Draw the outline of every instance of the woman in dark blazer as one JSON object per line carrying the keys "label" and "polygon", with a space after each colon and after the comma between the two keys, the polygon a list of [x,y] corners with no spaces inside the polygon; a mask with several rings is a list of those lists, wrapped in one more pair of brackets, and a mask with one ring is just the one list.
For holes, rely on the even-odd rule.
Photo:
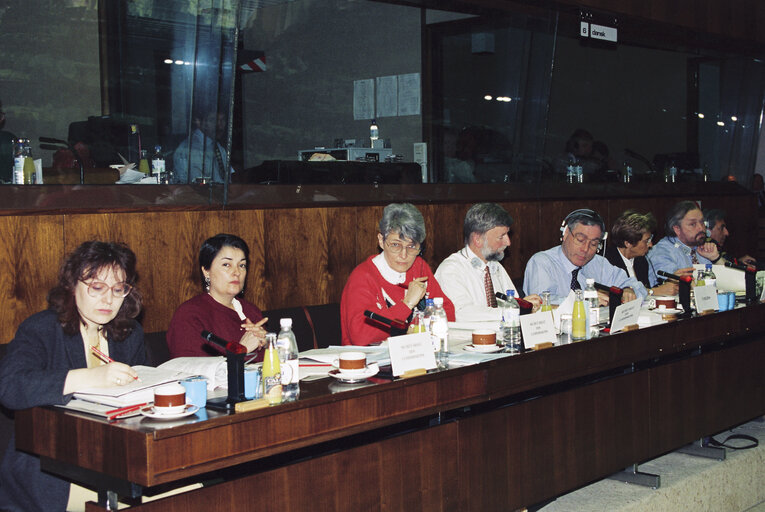
{"label": "woman in dark blazer", "polygon": [[633,210],[626,210],[615,222],[609,235],[610,244],[608,244],[604,255],[612,265],[622,268],[629,276],[634,277],[642,283],[651,294],[660,295],[674,295],[678,293],[677,284],[668,282],[651,289],[649,275],[653,271],[648,260],[645,256],[652,246],[653,234],[656,228],[656,220],[651,212],[643,214]]}
{"label": "woman in dark blazer", "polygon": [[[24,409],[37,406],[65,404],[71,400],[73,393],[86,388],[120,386],[133,381],[138,375],[131,366],[147,364],[142,329],[135,319],[141,308],[141,296],[134,287],[137,280],[135,255],[126,245],[90,240],[82,244],[67,257],[60,270],[58,285],[48,294],[49,309],[32,315],[20,325],[0,365],[0,403],[10,409]],[[17,451],[12,437],[0,467],[0,511],[64,511],[67,505],[70,483],[40,470],[40,463],[37,457]],[[94,357],[94,346],[114,362],[106,362]]]}

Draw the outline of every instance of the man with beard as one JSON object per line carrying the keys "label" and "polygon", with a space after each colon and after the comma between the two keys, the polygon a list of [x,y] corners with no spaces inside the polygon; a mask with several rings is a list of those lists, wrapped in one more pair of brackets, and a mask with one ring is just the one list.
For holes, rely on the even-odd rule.
{"label": "man with beard", "polygon": [[[502,316],[501,308],[497,308],[496,292],[506,293],[507,289],[517,291],[505,268],[498,262],[504,257],[505,248],[510,246],[509,229],[513,222],[512,217],[497,203],[479,203],[471,207],[465,215],[463,231],[465,247],[445,258],[434,274],[442,289],[454,305],[456,321],[499,321]],[[542,303],[538,295],[531,295],[524,298],[536,306]]]}
{"label": "man with beard", "polygon": [[[646,288],[634,278],[629,276],[621,269],[609,263],[607,259],[597,254],[604,238],[605,228],[603,220],[595,211],[588,209],[580,209],[572,212],[565,218],[561,226],[561,245],[535,254],[529,261],[526,267],[524,277],[524,290],[528,293],[539,293],[549,290],[551,304],[561,304],[572,290],[584,289],[587,278],[592,278],[598,283],[608,286],[615,286],[623,289],[622,301],[626,302],[647,296]],[[608,294],[599,290],[600,305],[608,305]]]}
{"label": "man with beard", "polygon": [[[704,211],[704,220],[708,237],[715,241],[722,257],[734,262],[734,258],[724,252],[723,247],[730,233],[727,227],[726,218],[726,212],[721,209],[709,209]],[[737,258],[737,263],[748,265],[756,265],[757,262],[755,258],[747,254]]]}
{"label": "man with beard", "polygon": [[[655,272],[661,271],[673,273],[678,269],[685,269],[696,264],[716,263],[721,258],[716,244],[712,242],[705,243],[706,237],[706,229],[702,211],[694,201],[681,201],[671,208],[668,214],[665,229],[668,235],[658,242],[648,254],[647,257]],[[658,281],[658,277],[655,273],[651,276],[651,283],[654,287]]]}

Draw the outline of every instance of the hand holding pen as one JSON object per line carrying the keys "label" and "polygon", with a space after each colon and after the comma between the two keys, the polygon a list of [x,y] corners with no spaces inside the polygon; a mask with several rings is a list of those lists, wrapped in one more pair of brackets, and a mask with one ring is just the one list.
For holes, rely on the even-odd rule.
{"label": "hand holding pen", "polygon": [[97,369],[105,373],[104,377],[106,384],[110,386],[114,385],[119,386],[124,385],[139,379],[138,375],[133,368],[126,364],[117,362],[94,346],[91,346],[91,350],[96,357],[107,364]]}

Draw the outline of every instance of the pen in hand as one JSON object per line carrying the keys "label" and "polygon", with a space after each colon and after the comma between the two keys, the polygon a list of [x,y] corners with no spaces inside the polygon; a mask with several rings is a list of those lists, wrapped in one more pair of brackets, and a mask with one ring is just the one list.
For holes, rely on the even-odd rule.
{"label": "pen in hand", "polygon": [[[101,351],[95,346],[90,347],[95,356],[97,357],[102,361],[106,363],[111,363],[115,362],[112,358],[105,354]],[[136,376],[132,379],[137,381],[140,380],[138,376]]]}

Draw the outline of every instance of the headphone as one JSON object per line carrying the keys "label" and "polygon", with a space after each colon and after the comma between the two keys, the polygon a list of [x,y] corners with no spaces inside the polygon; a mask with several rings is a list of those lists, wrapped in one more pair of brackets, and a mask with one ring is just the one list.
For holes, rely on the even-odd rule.
{"label": "headphone", "polygon": [[707,238],[711,238],[711,230],[709,220],[705,219],[703,222],[706,230],[706,236]]}
{"label": "headphone", "polygon": [[585,208],[586,209],[578,209],[571,212],[563,219],[560,228],[560,240],[562,241],[566,230],[570,221],[578,217],[582,220],[588,221],[590,225],[598,225],[601,229],[603,233],[601,247],[598,252],[602,249],[605,252],[606,241],[608,234],[605,228],[605,223],[600,215],[596,212],[594,210]]}

